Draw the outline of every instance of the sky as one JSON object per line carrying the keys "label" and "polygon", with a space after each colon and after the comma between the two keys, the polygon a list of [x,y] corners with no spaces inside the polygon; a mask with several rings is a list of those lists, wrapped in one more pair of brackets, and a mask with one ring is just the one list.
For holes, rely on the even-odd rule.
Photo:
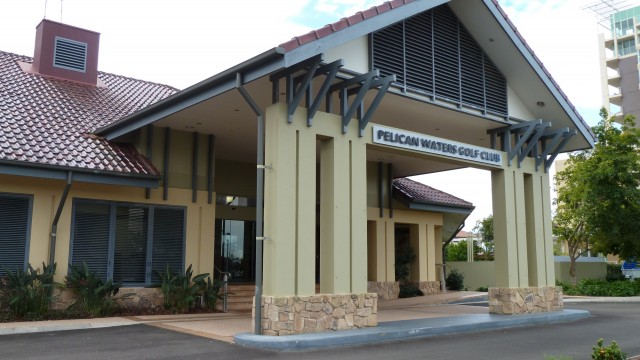
{"label": "sky", "polygon": [[[238,0],[231,1],[195,0],[0,0],[0,50],[28,56],[33,56],[35,27],[44,18],[100,32],[99,70],[103,71],[185,88],[274,47],[292,38],[383,2],[384,0]],[[594,16],[581,8],[596,0],[499,0],[500,4],[528,43],[590,126],[597,123],[601,100],[597,34],[601,31]],[[467,169],[414,178],[472,203],[477,207],[465,224],[465,230],[471,231],[477,221],[491,215],[490,173],[480,170]]]}

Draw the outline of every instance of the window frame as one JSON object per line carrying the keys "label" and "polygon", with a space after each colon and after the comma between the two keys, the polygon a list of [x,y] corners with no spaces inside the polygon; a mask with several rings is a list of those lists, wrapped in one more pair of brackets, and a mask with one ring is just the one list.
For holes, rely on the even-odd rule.
{"label": "window frame", "polygon": [[[22,199],[26,199],[28,202],[27,216],[26,223],[25,236],[25,240],[22,270],[26,270],[29,263],[29,259],[31,234],[33,214],[33,206],[34,198],[32,194],[12,193],[0,192],[0,197],[17,198]],[[2,269],[0,269],[0,276],[2,276]],[[9,270],[13,270],[10,267]]]}
{"label": "window frame", "polygon": [[79,204],[86,203],[108,205],[109,220],[107,242],[108,240],[108,254],[106,274],[106,279],[113,279],[115,271],[116,233],[117,211],[118,207],[135,208],[141,208],[146,209],[147,214],[145,227],[147,228],[146,240],[145,259],[145,282],[122,282],[125,286],[146,286],[153,285],[153,276],[152,272],[153,266],[154,226],[155,209],[163,209],[178,210],[182,212],[182,228],[181,255],[180,257],[181,269],[172,269],[173,272],[184,272],[185,267],[187,220],[187,207],[183,206],[152,204],[118,201],[100,200],[84,198],[73,198],[70,238],[69,253],[69,264],[73,264],[74,260],[73,255],[76,238],[76,216]]}

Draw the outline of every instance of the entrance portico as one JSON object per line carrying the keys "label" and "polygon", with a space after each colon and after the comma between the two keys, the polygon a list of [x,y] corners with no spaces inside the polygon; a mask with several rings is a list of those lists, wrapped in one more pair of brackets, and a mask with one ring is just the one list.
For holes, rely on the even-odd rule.
{"label": "entrance portico", "polygon": [[[264,207],[258,194],[256,209],[264,209],[264,232],[259,236],[261,217],[256,214],[256,241],[264,247],[263,266],[256,269],[265,279],[257,300],[258,332],[274,335],[375,326],[378,294],[368,288],[369,283],[395,283],[393,247],[396,225],[408,226],[411,246],[419,253],[412,270],[412,282],[439,282],[438,263],[442,257],[440,244],[457,229],[448,227],[444,214],[396,202],[391,189],[392,179],[475,166],[492,172],[497,288],[491,289],[491,312],[508,313],[555,310],[561,307],[560,292],[555,288],[551,252],[551,220],[548,167],[558,152],[590,147],[594,141],[586,125],[493,1],[443,1],[419,0],[406,4],[383,5],[294,40],[189,89],[159,106],[104,131],[109,140],[154,121],[156,126],[179,128],[192,123],[203,133],[216,135],[215,158],[257,166],[258,179],[264,176],[264,189],[259,180],[255,194],[264,190]],[[242,89],[253,100],[259,123],[265,121],[264,139],[246,101],[235,89]],[[316,294],[316,277],[321,285]]]}

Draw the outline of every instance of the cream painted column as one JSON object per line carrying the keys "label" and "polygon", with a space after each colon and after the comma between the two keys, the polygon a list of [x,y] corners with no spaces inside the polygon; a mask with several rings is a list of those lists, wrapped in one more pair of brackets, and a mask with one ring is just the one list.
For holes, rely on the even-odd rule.
{"label": "cream painted column", "polygon": [[349,155],[350,153],[349,166],[350,172],[349,177],[351,197],[350,203],[351,247],[350,251],[351,257],[351,293],[367,293],[367,287],[367,211],[366,152],[366,141],[360,137],[349,141]]}
{"label": "cream painted column", "polygon": [[297,205],[296,196],[297,178],[296,169],[297,156],[296,131],[294,127],[287,123],[287,115],[283,106],[273,106],[268,108],[266,113],[265,142],[265,164],[271,167],[265,174],[264,221],[264,235],[270,239],[264,241],[263,268],[263,285],[264,295],[278,296],[285,295],[294,295],[296,288],[296,231]]}
{"label": "cream painted column", "polygon": [[427,246],[426,244],[427,252],[427,268],[428,272],[426,281],[437,281],[436,274],[436,233],[434,225],[429,223],[430,224],[426,224],[426,236]]}
{"label": "cream painted column", "polygon": [[350,202],[350,181],[349,156],[349,144],[332,138],[321,141],[320,150],[320,223],[321,227],[320,234],[320,255],[321,267],[320,284],[322,293],[340,294],[351,292],[350,262],[351,258],[351,228],[350,219],[351,215]]}
{"label": "cream painted column", "polygon": [[[369,219],[376,219],[368,221],[368,265],[369,281],[387,282],[391,282],[395,281],[394,260],[394,246],[393,239],[387,231],[389,227],[389,222],[384,218],[379,218],[378,209],[371,208],[369,211]],[[390,244],[393,247],[389,248]]]}
{"label": "cream painted column", "polygon": [[515,164],[502,170],[496,170],[492,172],[496,274],[496,286],[504,287],[553,286],[555,282],[553,258],[553,242],[551,232],[551,211],[549,177],[542,169],[535,171],[535,159],[526,157],[521,164],[520,168]]}
{"label": "cream painted column", "polygon": [[442,244],[443,243],[442,236],[442,226],[434,226],[434,253],[435,261],[434,259],[435,273],[435,278],[437,281],[441,281],[443,257]]}
{"label": "cream painted column", "polygon": [[396,282],[395,269],[395,224],[393,220],[385,220],[385,237],[386,259],[385,263],[386,271],[386,281],[391,282]]}
{"label": "cream painted column", "polygon": [[[531,171],[530,175],[525,175],[525,181],[527,204],[527,224],[528,254],[530,278],[530,284],[533,286],[555,286],[555,272],[553,258],[553,245],[551,211],[551,199],[550,192],[549,175],[541,170],[537,172]],[[529,167],[534,167],[532,159]]]}
{"label": "cream painted column", "polygon": [[519,287],[528,287],[529,285],[527,246],[527,219],[526,215],[529,205],[525,200],[525,195],[524,176],[523,172],[514,165],[508,170],[512,170],[512,174],[514,181],[514,192],[512,195],[512,201],[514,202],[516,226],[517,238],[517,251],[518,281]]}
{"label": "cream painted column", "polygon": [[543,259],[539,258],[535,260],[538,262],[544,261],[546,265],[545,267],[546,271],[546,284],[543,284],[541,280],[539,286],[555,286],[555,268],[553,252],[552,220],[551,217],[552,211],[551,207],[550,182],[549,175],[548,173],[540,172],[539,174],[541,186],[542,207],[543,221],[542,232],[544,239],[544,250],[545,254]]}
{"label": "cream painted column", "polygon": [[414,250],[416,257],[415,261],[411,265],[411,281],[426,281],[428,277],[428,255],[429,251],[427,243],[427,224],[410,224],[410,247]]}
{"label": "cream painted column", "polygon": [[[539,174],[525,175],[525,197],[527,205],[527,246],[529,273],[529,282],[531,286],[546,286],[546,263],[545,259],[546,255],[545,248],[542,196],[541,192],[542,182]],[[538,234],[542,236],[539,239]]]}
{"label": "cream painted column", "polygon": [[505,167],[505,170],[493,170],[491,174],[492,184],[492,195],[494,226],[495,260],[496,282],[496,287],[519,287],[518,260],[518,252],[516,206],[514,201],[515,187],[514,173],[511,167]]}
{"label": "cream painted column", "polygon": [[368,221],[367,226],[367,237],[368,241],[367,248],[368,255],[367,259],[368,273],[368,281],[386,281],[385,252],[385,232],[384,221],[376,220],[374,221]]}
{"label": "cream painted column", "polygon": [[264,272],[264,295],[272,296],[309,295],[315,293],[316,180],[316,143],[320,141],[320,265],[321,292],[328,294],[361,293],[367,292],[367,218],[366,195],[366,140],[358,136],[357,121],[352,121],[347,134],[342,134],[341,116],[318,112],[311,127],[307,125],[305,109],[300,108],[295,112],[291,124],[287,120],[287,113],[285,104],[274,104],[267,109],[265,152],[265,165],[270,166],[265,175],[265,221]]}
{"label": "cream painted column", "polygon": [[[216,208],[214,204],[204,204],[200,206],[199,223],[199,230],[198,253],[199,273],[210,273],[213,279],[214,272],[214,262],[215,234],[214,226],[215,222],[211,220],[215,218],[215,212]],[[213,195],[213,199],[217,198],[215,192]]]}
{"label": "cream painted column", "polygon": [[516,314],[538,312],[558,311],[563,309],[562,294],[561,288],[555,286],[552,248],[550,195],[548,176],[543,169],[535,170],[535,158],[524,158],[519,167],[516,162],[503,170],[492,170],[492,180],[494,219],[496,286],[489,289],[489,312],[500,314]]}
{"label": "cream painted column", "polygon": [[[296,196],[297,200],[296,207],[297,211],[296,218],[296,280],[296,295],[310,295],[315,294],[316,279],[315,275],[316,251],[316,171],[316,136],[310,129],[304,128],[296,132],[297,154]],[[299,118],[296,125],[299,125]]]}

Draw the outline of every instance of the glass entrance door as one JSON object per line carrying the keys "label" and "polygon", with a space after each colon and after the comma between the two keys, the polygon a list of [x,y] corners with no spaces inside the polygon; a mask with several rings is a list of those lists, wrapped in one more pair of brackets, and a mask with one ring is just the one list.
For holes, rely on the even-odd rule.
{"label": "glass entrance door", "polygon": [[232,220],[216,219],[215,256],[214,260],[216,268],[220,270],[231,274],[230,282],[235,283],[255,282],[255,221],[250,221]]}

